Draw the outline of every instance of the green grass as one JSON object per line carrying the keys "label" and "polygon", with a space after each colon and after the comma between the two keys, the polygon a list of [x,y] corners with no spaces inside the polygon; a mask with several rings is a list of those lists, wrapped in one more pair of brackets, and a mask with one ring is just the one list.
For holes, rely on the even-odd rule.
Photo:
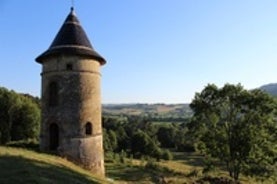
{"label": "green grass", "polygon": [[105,165],[106,169],[107,177],[112,178],[115,182],[116,183],[126,183],[124,182],[131,183],[151,183],[151,180],[152,174],[148,172],[143,168],[145,167],[137,166],[133,166],[122,164],[108,163]]}
{"label": "green grass", "polygon": [[[188,183],[203,183],[208,184],[212,182],[203,181],[208,178],[211,178],[215,180],[220,180],[223,178],[227,180],[231,180],[226,171],[222,168],[220,168],[208,173],[202,173],[203,169],[204,157],[198,154],[194,153],[187,153],[175,152],[174,155],[174,160],[168,161],[163,160],[159,162],[154,162],[152,167],[145,167],[146,161],[140,162],[142,161],[134,159],[130,160],[127,160],[126,164],[109,162],[105,164],[107,177],[112,178],[115,183],[133,183],[142,184],[159,183],[158,180],[163,179],[168,183],[181,184]],[[277,180],[273,179],[266,180],[262,181],[258,181],[254,178],[244,176],[240,176],[240,184],[275,184]]]}
{"label": "green grass", "polygon": [[102,179],[98,178],[87,171],[64,159],[59,157],[27,150],[26,149],[6,147],[0,147],[0,183],[3,184],[22,184],[20,183],[45,184],[53,183],[57,184],[61,183],[70,184],[87,184],[102,183],[106,183],[106,181]]}
{"label": "green grass", "polygon": [[[37,184],[83,184],[108,183],[108,181],[97,177],[93,175],[89,172],[66,160],[60,157],[19,148],[3,147],[0,146],[0,184],[20,184],[24,183]],[[228,178],[227,172],[222,169],[219,169],[210,173],[202,174],[202,165],[205,159],[201,155],[193,153],[182,153],[178,152],[174,154],[174,160],[168,161],[154,162],[149,166],[145,166],[147,162],[134,159],[126,159],[126,163],[124,164],[111,160],[105,163],[106,171],[106,178],[116,184],[127,183],[146,184],[159,183],[163,178],[166,182],[175,184],[188,183],[199,183],[198,181],[206,177],[218,178],[219,177]],[[261,184],[275,184],[277,180],[257,181],[253,178],[242,176],[241,179],[241,184]]]}

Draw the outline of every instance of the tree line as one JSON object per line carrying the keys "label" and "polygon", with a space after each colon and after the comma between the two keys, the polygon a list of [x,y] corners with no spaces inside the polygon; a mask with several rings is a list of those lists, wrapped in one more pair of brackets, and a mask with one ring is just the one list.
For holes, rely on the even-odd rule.
{"label": "tree line", "polygon": [[125,116],[125,118],[120,117],[116,116],[104,116],[102,121],[103,125],[104,137],[104,149],[106,153],[110,152],[119,153],[123,151],[132,156],[136,158],[140,158],[146,156],[152,157],[158,159],[156,160],[164,159],[168,160],[172,159],[172,155],[169,149],[173,149],[177,151],[194,151],[193,145],[188,141],[190,140],[187,136],[187,129],[184,123],[167,123],[157,124],[153,123],[144,117],[134,116]]}
{"label": "tree line", "polygon": [[39,134],[40,120],[40,113],[39,100],[29,95],[19,94],[15,92],[2,87],[0,87],[0,144],[5,144],[11,141],[14,141],[30,139],[38,139]]}

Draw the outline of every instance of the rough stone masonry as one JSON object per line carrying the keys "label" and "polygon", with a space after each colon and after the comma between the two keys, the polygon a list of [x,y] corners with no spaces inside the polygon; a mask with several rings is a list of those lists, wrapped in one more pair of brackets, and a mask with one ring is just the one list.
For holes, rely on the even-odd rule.
{"label": "rough stone masonry", "polygon": [[100,67],[106,63],[105,59],[94,50],[81,25],[74,12],[72,7],[70,12],[61,28],[50,47],[46,51],[36,58],[36,61],[42,65],[42,71],[41,75],[42,79],[41,99],[42,103],[42,117],[40,137],[40,150],[47,152],[54,152],[80,165],[94,173],[101,176],[105,175],[104,163],[103,142],[101,120],[101,93],[100,86],[101,80]]}

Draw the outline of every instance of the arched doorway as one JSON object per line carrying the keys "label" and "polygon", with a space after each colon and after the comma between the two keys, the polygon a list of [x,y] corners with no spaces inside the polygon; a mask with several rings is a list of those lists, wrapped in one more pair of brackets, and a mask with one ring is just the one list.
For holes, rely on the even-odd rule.
{"label": "arched doorway", "polygon": [[59,145],[59,128],[57,124],[56,123],[52,123],[50,126],[49,131],[49,147],[51,151],[57,150],[57,149]]}

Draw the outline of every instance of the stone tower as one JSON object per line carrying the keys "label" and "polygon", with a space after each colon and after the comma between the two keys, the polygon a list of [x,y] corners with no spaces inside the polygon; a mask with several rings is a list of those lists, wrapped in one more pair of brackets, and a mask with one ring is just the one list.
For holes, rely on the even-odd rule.
{"label": "stone tower", "polygon": [[100,67],[106,63],[105,59],[96,52],[93,48],[72,8],[70,12],[51,45],[49,49],[36,58],[36,61],[42,65],[42,87],[41,91],[42,111],[42,117],[40,139],[40,149],[43,151],[56,153],[90,170],[94,173],[101,176],[105,176],[101,119],[101,105],[100,82],[101,76],[100,71]]}

